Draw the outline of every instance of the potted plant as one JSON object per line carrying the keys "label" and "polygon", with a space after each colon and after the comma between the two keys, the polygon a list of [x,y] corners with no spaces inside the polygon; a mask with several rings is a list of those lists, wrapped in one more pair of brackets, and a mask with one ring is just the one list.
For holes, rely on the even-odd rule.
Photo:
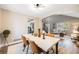
{"label": "potted plant", "polygon": [[4,36],[6,43],[7,41],[7,39],[10,33],[10,30],[4,30],[3,32],[3,36]]}

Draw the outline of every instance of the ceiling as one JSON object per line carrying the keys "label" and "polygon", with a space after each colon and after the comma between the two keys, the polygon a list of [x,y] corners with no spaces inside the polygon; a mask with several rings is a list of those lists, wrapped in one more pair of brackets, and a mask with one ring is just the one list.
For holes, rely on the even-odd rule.
{"label": "ceiling", "polygon": [[34,4],[0,4],[0,8],[11,11],[23,14],[30,16],[35,16],[43,18],[47,17],[51,15],[58,14],[62,14],[76,17],[79,17],[79,5],[77,4],[47,4],[43,6],[45,7],[36,8],[35,9]]}

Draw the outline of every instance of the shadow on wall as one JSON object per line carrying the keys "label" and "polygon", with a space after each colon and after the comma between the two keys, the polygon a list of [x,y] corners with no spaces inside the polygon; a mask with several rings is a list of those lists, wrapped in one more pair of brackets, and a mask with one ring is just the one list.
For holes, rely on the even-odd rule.
{"label": "shadow on wall", "polygon": [[5,41],[4,37],[2,33],[0,33],[0,44],[4,44],[5,42]]}
{"label": "shadow on wall", "polygon": [[[7,54],[8,48],[8,46],[3,46],[5,47],[0,47],[0,54]],[[3,44],[5,44],[5,40],[2,33],[0,33],[0,45]]]}

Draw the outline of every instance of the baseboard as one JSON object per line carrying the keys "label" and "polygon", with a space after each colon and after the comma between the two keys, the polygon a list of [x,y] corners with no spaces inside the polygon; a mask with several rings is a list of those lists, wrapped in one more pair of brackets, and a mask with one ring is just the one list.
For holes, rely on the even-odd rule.
{"label": "baseboard", "polygon": [[13,45],[17,44],[22,43],[22,40],[16,40],[18,41],[9,42],[11,43],[2,44],[1,43],[0,48]]}

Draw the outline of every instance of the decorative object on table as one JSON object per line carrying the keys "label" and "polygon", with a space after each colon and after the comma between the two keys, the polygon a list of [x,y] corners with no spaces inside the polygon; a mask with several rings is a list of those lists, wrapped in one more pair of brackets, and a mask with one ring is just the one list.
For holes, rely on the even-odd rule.
{"label": "decorative object on table", "polygon": [[40,29],[38,29],[38,37],[42,36],[41,35]]}
{"label": "decorative object on table", "polygon": [[41,36],[40,27],[38,30],[38,37],[40,37]]}
{"label": "decorative object on table", "polygon": [[10,30],[4,30],[3,33],[4,39],[5,37],[5,42],[7,42],[8,44],[7,39],[10,33]]}
{"label": "decorative object on table", "polygon": [[45,39],[45,31],[43,31],[43,39]]}

